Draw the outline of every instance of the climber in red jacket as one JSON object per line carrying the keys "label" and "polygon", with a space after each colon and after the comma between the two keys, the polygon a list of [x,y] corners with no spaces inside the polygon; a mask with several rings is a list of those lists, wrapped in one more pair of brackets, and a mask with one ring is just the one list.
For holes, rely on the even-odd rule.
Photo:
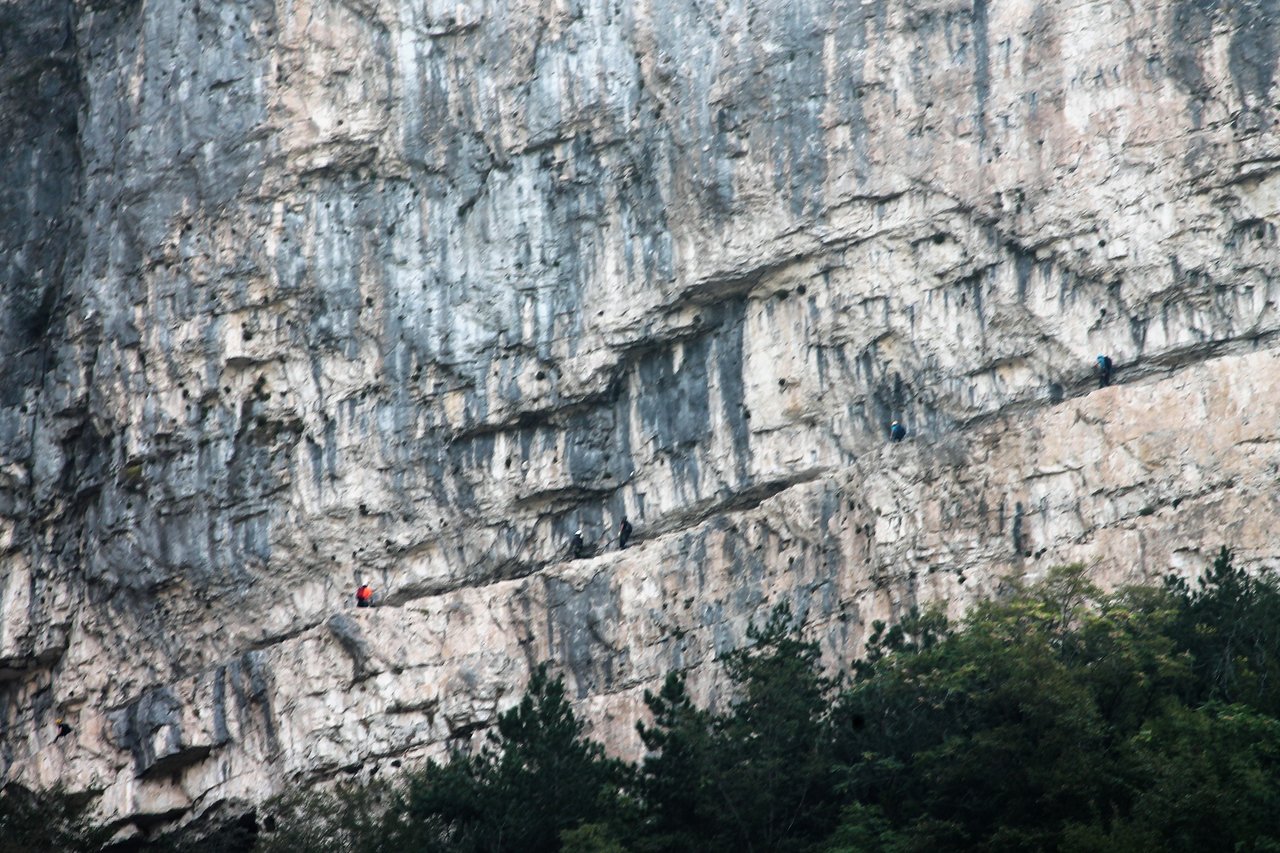
{"label": "climber in red jacket", "polygon": [[372,606],[373,590],[368,584],[361,584],[356,591],[356,599],[357,607],[368,607]]}

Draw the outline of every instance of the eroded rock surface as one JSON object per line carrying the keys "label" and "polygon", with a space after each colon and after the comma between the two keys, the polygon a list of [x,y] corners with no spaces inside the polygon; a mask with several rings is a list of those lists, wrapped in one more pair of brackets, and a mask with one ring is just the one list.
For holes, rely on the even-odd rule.
{"label": "eroded rock surface", "polygon": [[[1279,568],[1280,399],[1277,88],[1280,2],[1117,2],[557,0],[256,0],[238,3],[0,0],[0,316],[0,769],[5,779],[98,792],[104,818],[149,827],[257,802],[282,789],[465,743],[520,694],[531,664],[549,657],[567,676],[597,735],[630,754],[643,690],[680,667],[706,700],[721,695],[714,660],[776,601],[791,600],[835,663],[856,654],[872,621],[933,600],[956,612],[1005,581],[1082,559],[1108,584],[1198,570],[1223,542],[1253,569]],[[1117,385],[1098,391],[1091,369],[1097,352],[1115,359]],[[619,553],[612,537],[624,513],[636,523],[635,545]],[[379,607],[353,608],[357,581],[376,587]],[[592,556],[567,561],[569,537],[581,527]],[[71,720],[75,735],[53,743],[55,716]],[[901,445],[885,442],[895,417],[911,432]]]}

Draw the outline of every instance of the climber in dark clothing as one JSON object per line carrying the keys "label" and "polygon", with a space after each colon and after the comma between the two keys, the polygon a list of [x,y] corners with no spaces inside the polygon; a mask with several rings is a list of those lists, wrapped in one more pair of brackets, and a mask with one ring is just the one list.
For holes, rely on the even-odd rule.
{"label": "climber in dark clothing", "polygon": [[892,422],[890,433],[890,437],[893,442],[900,442],[905,438],[907,433],[904,427],[896,420]]}
{"label": "climber in dark clothing", "polygon": [[619,532],[619,549],[625,549],[633,531],[632,526],[626,517],[624,516],[621,522]]}
{"label": "climber in dark clothing", "polygon": [[57,729],[57,734],[54,740],[56,742],[63,737],[71,734],[74,729],[62,719],[60,718],[56,721]]}
{"label": "climber in dark clothing", "polygon": [[356,591],[356,601],[357,607],[368,607],[372,606],[373,590],[368,584],[361,584]]}
{"label": "climber in dark clothing", "polygon": [[1099,354],[1096,360],[1099,378],[1099,388],[1104,388],[1110,386],[1113,372],[1113,362],[1108,356]]}
{"label": "climber in dark clothing", "polygon": [[578,559],[582,556],[584,548],[584,538],[580,529],[574,533],[571,542],[571,554],[574,559]]}

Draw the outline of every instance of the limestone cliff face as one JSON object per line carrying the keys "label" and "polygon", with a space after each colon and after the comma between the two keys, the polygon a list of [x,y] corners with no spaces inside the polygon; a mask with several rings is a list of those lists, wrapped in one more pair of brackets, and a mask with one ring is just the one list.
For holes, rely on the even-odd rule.
{"label": "limestone cliff face", "polygon": [[[565,672],[597,734],[629,753],[644,688],[682,667],[705,698],[717,696],[716,654],[741,642],[750,619],[791,600],[835,663],[856,653],[872,621],[929,600],[955,611],[1009,579],[1083,559],[1108,583],[1197,570],[1225,542],[1252,568],[1280,568],[1280,254],[1280,135],[1276,134],[1280,2],[1013,0],[492,0],[0,1],[0,425],[0,772],[6,780],[95,791],[105,818],[151,826],[254,803],[285,787],[463,743],[520,694],[531,663],[550,658]],[[1117,362],[1117,386],[1096,391],[1091,362],[1102,351]],[[624,512],[636,523],[636,545],[619,553],[611,538]],[[356,580],[372,582],[381,606],[353,609]],[[581,527],[595,555],[567,561],[568,538]],[[908,442],[885,443],[892,418],[911,430]],[[69,718],[76,734],[53,743],[55,716]]]}

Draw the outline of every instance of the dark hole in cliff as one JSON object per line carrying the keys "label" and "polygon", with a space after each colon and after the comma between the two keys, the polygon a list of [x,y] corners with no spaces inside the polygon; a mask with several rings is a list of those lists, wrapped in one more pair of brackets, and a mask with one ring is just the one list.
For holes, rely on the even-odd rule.
{"label": "dark hole in cliff", "polygon": [[807,292],[807,286],[801,284],[796,291],[799,295],[805,295]]}
{"label": "dark hole in cliff", "polygon": [[945,240],[945,235],[941,234],[935,234],[932,238],[932,242],[936,245],[942,244]]}
{"label": "dark hole in cliff", "polygon": [[546,376],[545,372],[540,370],[536,372],[535,377],[538,380],[545,380]]}

